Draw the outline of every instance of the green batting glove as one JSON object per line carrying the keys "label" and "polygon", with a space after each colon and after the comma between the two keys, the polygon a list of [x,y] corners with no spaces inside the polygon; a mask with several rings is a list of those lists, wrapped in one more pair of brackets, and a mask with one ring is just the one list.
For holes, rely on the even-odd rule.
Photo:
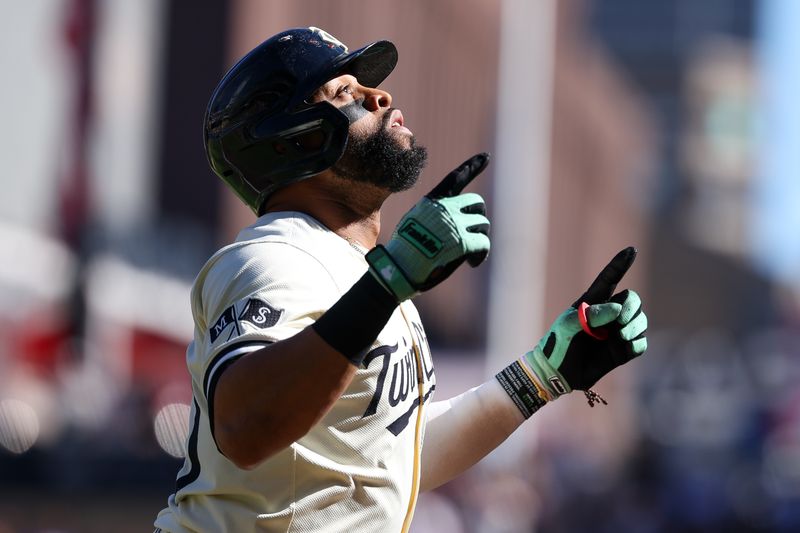
{"label": "green batting glove", "polygon": [[[601,272],[586,292],[566,311],[558,317],[548,333],[531,352],[527,353],[524,357],[544,383],[554,398],[576,389],[585,391],[592,387],[599,379],[615,368],[644,353],[647,347],[646,331],[647,327],[647,318],[641,308],[641,300],[637,293],[631,290],[626,290],[612,296],[617,285],[635,260],[636,250],[631,247],[619,252]],[[578,310],[582,302],[588,303],[587,321],[590,330],[586,331],[580,323]],[[593,330],[602,327],[602,333]]]}
{"label": "green batting glove", "polygon": [[[527,418],[545,403],[574,390],[588,391],[598,380],[615,368],[644,353],[647,347],[647,318],[641,307],[641,300],[636,292],[628,289],[613,295],[616,286],[635,260],[635,248],[627,248],[616,255],[602,271],[586,292],[569,308],[559,316],[535,348],[497,374],[498,380]],[[586,303],[586,325],[581,323],[581,303]]]}
{"label": "green batting glove", "polygon": [[380,245],[370,251],[366,256],[370,271],[399,303],[433,287],[445,279],[466,259],[473,268],[486,258],[490,248],[488,233],[490,224],[485,215],[485,203],[477,193],[460,193],[488,165],[489,155],[484,153],[472,157],[450,173],[403,217],[385,247]]}
{"label": "green batting glove", "polygon": [[[571,307],[561,314],[555,321],[548,332],[540,341],[535,348],[523,356],[524,363],[534,372],[550,399],[554,399],[575,389],[587,390],[597,381],[586,383],[567,372],[570,378],[562,374],[573,362],[577,362],[580,371],[582,365],[595,366],[591,353],[582,353],[584,349],[580,340],[585,333],[579,320],[577,309]],[[590,306],[587,311],[588,323],[593,329],[608,325],[619,318],[623,307],[619,304],[610,302]],[[601,373],[606,374],[612,367]]]}

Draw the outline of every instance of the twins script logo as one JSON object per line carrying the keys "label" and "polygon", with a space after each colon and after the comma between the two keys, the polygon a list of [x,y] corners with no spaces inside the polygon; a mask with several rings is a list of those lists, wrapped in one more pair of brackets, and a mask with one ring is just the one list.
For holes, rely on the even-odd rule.
{"label": "twins script logo", "polygon": [[365,368],[380,358],[381,365],[374,394],[361,418],[376,415],[380,402],[386,402],[392,409],[390,417],[395,418],[387,425],[387,429],[397,437],[408,425],[411,417],[420,405],[420,399],[417,390],[421,383],[427,390],[422,399],[422,403],[427,402],[435,389],[434,376],[434,368],[427,340],[421,325],[413,321],[414,340],[420,351],[421,375],[418,369],[413,344],[402,338],[404,344],[401,354],[395,355],[400,349],[400,344],[384,345],[374,349],[367,354],[363,362]]}

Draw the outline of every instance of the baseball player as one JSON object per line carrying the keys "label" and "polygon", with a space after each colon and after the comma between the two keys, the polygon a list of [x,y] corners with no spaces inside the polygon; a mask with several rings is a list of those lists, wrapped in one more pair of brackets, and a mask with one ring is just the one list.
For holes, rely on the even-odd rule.
{"label": "baseball player", "polygon": [[488,154],[478,154],[459,166],[407,213],[385,245],[377,245],[381,205],[392,193],[411,188],[423,168],[427,152],[416,143],[391,95],[378,87],[396,65],[397,51],[391,42],[379,41],[353,51],[327,33],[314,27],[284,31],[263,42],[232,67],[213,92],[205,118],[205,143],[210,166],[260,218],[205,263],[192,288],[191,305],[196,331],[186,354],[194,391],[185,461],[167,506],[155,520],[156,532],[381,532],[408,531],[419,492],[444,484],[481,459],[542,406],[573,390],[586,391],[606,373],[645,351],[647,320],[635,291],[613,292],[636,254],[632,247],[619,253],[586,292],[556,320],[539,344],[485,383],[454,398],[433,402],[436,385],[434,365],[421,320],[410,299],[440,283],[465,261],[477,267],[490,251],[489,226],[482,197],[461,191],[487,166]]}

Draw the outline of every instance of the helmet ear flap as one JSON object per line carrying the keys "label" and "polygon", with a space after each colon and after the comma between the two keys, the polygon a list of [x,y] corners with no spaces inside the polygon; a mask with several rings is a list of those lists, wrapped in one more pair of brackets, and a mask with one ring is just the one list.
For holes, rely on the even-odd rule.
{"label": "helmet ear flap", "polygon": [[275,152],[280,156],[285,155],[288,151],[288,147],[287,147],[285,142],[283,141],[277,141],[273,143],[272,147]]}
{"label": "helmet ear flap", "polygon": [[259,214],[263,203],[269,195],[278,188],[317,174],[334,165],[344,153],[348,137],[349,121],[345,115],[327,102],[321,102],[310,107],[277,117],[269,117],[248,128],[237,129],[220,139],[219,145],[225,160],[235,159],[241,187],[232,186],[235,192]]}

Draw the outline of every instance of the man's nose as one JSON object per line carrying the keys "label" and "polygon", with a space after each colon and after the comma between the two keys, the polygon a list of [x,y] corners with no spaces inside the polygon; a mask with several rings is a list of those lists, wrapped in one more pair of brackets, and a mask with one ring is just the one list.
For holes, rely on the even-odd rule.
{"label": "man's nose", "polygon": [[364,107],[369,111],[375,111],[382,108],[391,106],[392,98],[391,94],[380,89],[374,88],[365,88],[365,96]]}

